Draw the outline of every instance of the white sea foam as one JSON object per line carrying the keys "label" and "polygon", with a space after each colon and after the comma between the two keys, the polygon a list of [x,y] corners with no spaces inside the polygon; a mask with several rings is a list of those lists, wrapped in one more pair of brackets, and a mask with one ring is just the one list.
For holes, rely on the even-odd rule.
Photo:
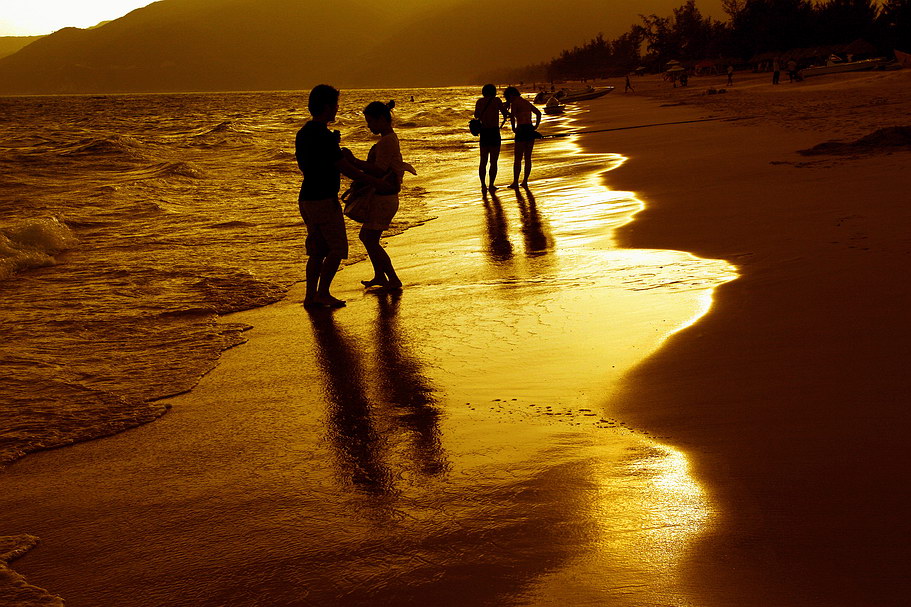
{"label": "white sea foam", "polygon": [[38,544],[39,539],[31,535],[22,534],[13,536],[0,536],[0,604],[22,607],[64,607],[64,600],[30,584],[8,566],[10,562],[23,555]]}
{"label": "white sea foam", "polygon": [[70,229],[56,218],[50,217],[21,221],[7,228],[0,228],[0,279],[6,279],[24,270],[55,265],[55,255],[78,244],[78,240]]}

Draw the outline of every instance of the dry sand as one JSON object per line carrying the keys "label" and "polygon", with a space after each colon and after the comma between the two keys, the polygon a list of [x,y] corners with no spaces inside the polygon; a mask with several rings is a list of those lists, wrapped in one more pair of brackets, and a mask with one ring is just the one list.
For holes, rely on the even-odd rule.
{"label": "dry sand", "polygon": [[[696,93],[719,83],[692,79],[690,91],[673,91],[639,80],[635,97],[617,92],[588,106],[581,123],[591,130],[671,121],[684,124],[580,136],[589,155],[579,155],[570,143],[543,142],[531,194],[506,191],[486,202],[475,192],[435,220],[388,241],[407,286],[401,297],[363,295],[356,285],[368,272],[361,263],[339,273],[337,294],[351,300],[347,309],[310,315],[300,305],[300,289],[280,304],[231,317],[253,325],[248,343],[226,353],[219,367],[158,422],[111,438],[30,456],[7,469],[0,480],[8,532],[41,535],[44,544],[14,564],[29,581],[67,598],[70,605],[699,605],[903,605],[908,539],[900,488],[905,465],[906,308],[908,152],[802,157],[795,151],[888,125],[881,112],[832,112],[829,126],[815,110],[813,130],[801,129],[759,110],[806,107],[809,100],[856,99],[873,86],[884,99],[907,100],[909,73],[844,77],[776,90],[757,79],[712,100]],[[692,123],[693,118],[744,116],[752,121]]]}

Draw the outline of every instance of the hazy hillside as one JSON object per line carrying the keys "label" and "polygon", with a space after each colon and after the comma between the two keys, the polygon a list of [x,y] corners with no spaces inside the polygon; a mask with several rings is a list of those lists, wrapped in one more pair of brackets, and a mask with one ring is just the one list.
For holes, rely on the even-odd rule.
{"label": "hazy hillside", "polygon": [[[620,0],[564,0],[558,3],[530,2],[526,0],[498,0],[494,5],[488,0],[466,0],[455,6],[441,9],[395,31],[377,48],[372,51],[372,61],[351,68],[358,80],[374,87],[383,83],[405,86],[418,84],[443,85],[471,82],[481,74],[503,67],[518,67],[550,60],[564,50],[583,44],[601,32],[610,39],[628,31],[632,23],[640,23],[639,13],[669,15],[686,0],[654,0],[642,1]],[[704,0],[707,6],[719,5],[720,0]]]}
{"label": "hazy hillside", "polygon": [[322,80],[342,86],[405,86],[459,84],[493,68],[544,61],[602,32],[611,37],[627,30],[641,11],[666,15],[683,0],[565,0],[560,3],[529,2],[525,0],[444,0],[431,4],[417,0],[407,0],[395,5],[355,0],[163,0],[91,30],[66,28],[35,42],[13,55],[0,59],[0,94],[305,89]]}
{"label": "hazy hillside", "polygon": [[354,0],[335,0],[331,3],[315,2],[305,11],[301,3],[284,0],[163,0],[92,30],[67,28],[39,40],[17,54],[0,60],[0,93],[112,92],[302,88],[317,80],[337,80],[341,68],[349,62],[350,47],[364,47],[375,42],[372,25],[389,19]]}
{"label": "hazy hillside", "polygon": [[13,54],[29,44],[41,38],[43,36],[10,36],[4,37],[0,36],[0,58]]}

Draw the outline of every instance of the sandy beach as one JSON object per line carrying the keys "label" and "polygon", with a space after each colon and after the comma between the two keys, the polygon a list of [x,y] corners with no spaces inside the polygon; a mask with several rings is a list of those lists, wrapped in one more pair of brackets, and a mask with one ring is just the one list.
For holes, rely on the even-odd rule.
{"label": "sandy beach", "polygon": [[[349,302],[341,311],[306,312],[301,285],[277,304],[225,317],[250,326],[246,343],[225,352],[218,366],[189,393],[166,401],[172,410],[159,421],[108,438],[29,456],[3,470],[0,483],[5,532],[38,535],[43,543],[10,565],[24,579],[73,605],[532,605],[852,606],[905,604],[908,531],[899,489],[905,464],[908,287],[901,272],[908,263],[908,146],[887,147],[883,137],[866,146],[829,147],[826,154],[798,154],[830,139],[849,143],[883,127],[906,126],[911,77],[908,71],[841,76],[773,87],[763,74],[740,78],[722,95],[703,95],[725,79],[693,78],[685,91],[650,78],[634,81],[635,95],[616,90],[572,115],[571,131],[602,131],[540,142],[531,189],[481,196],[468,169],[462,203],[439,211],[437,218],[387,241],[406,288],[400,295],[364,293],[365,263],[348,266],[338,275],[336,294]],[[503,184],[510,169],[506,147],[499,167]]]}
{"label": "sandy beach", "polygon": [[675,336],[660,352],[625,378],[626,390],[616,401],[625,417],[682,447],[719,500],[723,524],[700,543],[692,570],[713,580],[709,604],[747,604],[744,598],[724,602],[729,588],[751,582],[756,604],[805,605],[896,605],[906,602],[907,584],[903,573],[909,529],[894,484],[909,460],[903,446],[907,420],[907,323],[908,285],[900,278],[909,256],[907,146],[834,147],[841,153],[808,156],[795,153],[833,139],[847,144],[886,127],[906,126],[911,73],[856,73],[772,87],[766,75],[739,78],[725,95],[704,95],[704,80],[688,91],[654,87],[649,93],[660,105],[682,102],[702,115],[752,117],[720,131],[708,125],[685,134],[672,132],[648,145],[632,131],[612,135],[611,148],[632,159],[606,179],[613,186],[635,190],[648,206],[619,236],[624,245],[681,249],[737,264],[742,277],[719,288],[710,314],[693,327]]}

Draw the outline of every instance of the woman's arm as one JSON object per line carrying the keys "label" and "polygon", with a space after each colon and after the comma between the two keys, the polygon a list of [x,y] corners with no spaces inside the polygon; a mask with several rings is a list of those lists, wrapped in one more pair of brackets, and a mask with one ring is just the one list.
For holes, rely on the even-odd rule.
{"label": "woman's arm", "polygon": [[[351,163],[347,157],[343,155],[335,164],[337,169],[345,176],[355,181],[359,181],[380,189],[388,187],[388,183],[382,179],[366,171],[362,170]],[[364,161],[357,161],[366,164]]]}
{"label": "woman's arm", "polygon": [[356,158],[348,148],[342,148],[345,160],[354,168],[360,171],[376,176],[383,176],[383,171],[373,163]]}

